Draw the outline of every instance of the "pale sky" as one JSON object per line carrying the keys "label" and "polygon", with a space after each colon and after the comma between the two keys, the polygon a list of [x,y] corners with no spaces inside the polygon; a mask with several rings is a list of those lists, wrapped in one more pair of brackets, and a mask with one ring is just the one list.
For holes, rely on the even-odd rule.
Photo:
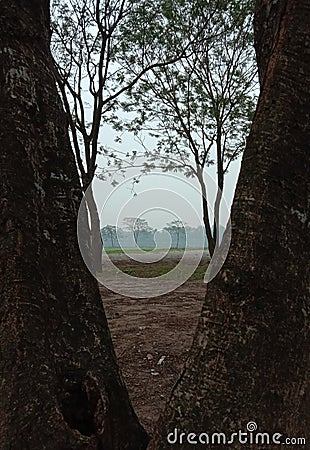
{"label": "pale sky", "polygon": [[[126,178],[118,177],[119,185],[112,188],[110,181],[102,181],[97,178],[92,182],[100,216],[101,226],[109,224],[122,227],[124,217],[136,217],[145,218],[152,228],[162,229],[167,223],[177,219],[181,220],[185,224],[196,227],[202,224],[202,211],[200,193],[197,181],[193,178],[186,178],[180,173],[163,173],[159,170],[140,178],[139,184],[135,184],[135,196],[132,190],[132,179],[140,175],[140,168],[127,170]],[[222,205],[221,224],[225,224],[228,217],[240,168],[240,159],[231,164],[229,172],[225,179],[224,196],[226,205]],[[211,202],[213,205],[216,189],[216,170],[214,166],[206,169],[206,180]],[[116,148],[112,129],[108,133],[105,127],[104,143]],[[121,145],[122,149],[135,148],[137,145],[128,133],[126,138]],[[99,159],[98,166],[104,165]]]}

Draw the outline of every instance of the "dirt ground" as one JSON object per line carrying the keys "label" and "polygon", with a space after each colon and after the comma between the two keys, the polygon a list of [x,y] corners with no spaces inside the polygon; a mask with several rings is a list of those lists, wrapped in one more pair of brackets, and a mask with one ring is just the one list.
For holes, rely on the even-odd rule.
{"label": "dirt ground", "polygon": [[[160,297],[141,299],[125,297],[114,293],[101,285],[100,288],[118,360],[135,410],[141,422],[151,435],[153,427],[179,375],[188,353],[192,340],[206,290],[206,286],[201,279],[198,281],[188,281],[176,290]],[[119,261],[118,265],[124,264]]]}

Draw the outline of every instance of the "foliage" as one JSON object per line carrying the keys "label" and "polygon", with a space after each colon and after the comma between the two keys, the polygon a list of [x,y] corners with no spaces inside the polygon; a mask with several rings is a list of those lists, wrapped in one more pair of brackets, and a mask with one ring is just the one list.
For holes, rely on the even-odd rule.
{"label": "foliage", "polygon": [[[118,108],[121,95],[132,88],[147,72],[179,60],[185,53],[189,45],[188,40],[180,40],[174,24],[168,16],[175,6],[184,3],[179,0],[168,1],[158,0],[153,1],[145,0],[52,0],[52,47],[55,60],[56,76],[68,117],[72,140],[83,185],[87,186],[93,178],[96,168],[96,161],[99,149],[100,129],[103,116],[107,121],[112,113]],[[200,34],[199,30],[191,33],[191,39]],[[168,35],[171,44],[168,48],[165,44]]]}

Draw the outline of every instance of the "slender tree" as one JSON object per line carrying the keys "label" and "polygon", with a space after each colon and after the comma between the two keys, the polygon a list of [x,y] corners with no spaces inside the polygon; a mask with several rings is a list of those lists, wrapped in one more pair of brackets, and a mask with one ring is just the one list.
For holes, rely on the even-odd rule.
{"label": "slender tree", "polygon": [[21,2],[16,0],[2,0],[0,4],[0,139],[1,143],[0,164],[0,350],[0,448],[15,450],[104,450],[145,449],[148,438],[137,420],[117,365],[97,283],[86,269],[77,244],[76,231],[77,214],[81,198],[81,188],[69,140],[66,117],[56,90],[49,46],[49,0]]}
{"label": "slender tree", "polygon": [[[168,66],[154,68],[143,76],[138,84],[126,92],[127,98],[122,104],[125,111],[131,113],[128,121],[115,117],[115,128],[121,130],[129,130],[135,133],[143,149],[146,160],[143,168],[146,173],[155,168],[160,168],[166,172],[181,171],[187,176],[196,178],[200,189],[204,224],[208,241],[209,250],[212,255],[219,240],[219,231],[218,227],[224,180],[232,162],[240,156],[245,146],[245,141],[253,117],[256,97],[255,86],[257,82],[252,23],[253,15],[253,2],[248,0],[230,1],[204,0],[186,1],[178,2],[178,7],[171,8],[166,12],[168,20],[172,20],[186,43],[193,32],[184,17],[196,17],[197,21],[204,24],[203,40],[193,40],[189,52],[180,60]],[[129,153],[127,158],[118,152],[110,152],[115,161],[110,173],[132,166],[139,155]],[[218,190],[214,204],[210,198],[210,189],[206,180],[206,175],[212,165],[216,165],[216,182]],[[175,43],[168,36],[165,44],[168,49]],[[146,140],[146,131],[156,140]],[[127,50],[132,55],[132,49]]]}
{"label": "slender tree", "polygon": [[[256,421],[259,432],[280,433],[282,443],[288,437],[306,437],[308,432],[307,418],[309,410],[306,399],[309,377],[308,345],[309,341],[309,178],[307,173],[309,168],[310,56],[307,44],[309,40],[309,2],[284,0],[279,2],[258,0],[256,4],[255,30],[261,87],[261,95],[244,155],[232,211],[232,243],[227,261],[219,275],[208,287],[207,294],[188,360],[159,421],[157,433],[151,448],[161,450],[172,447],[167,443],[167,434],[177,429],[185,434],[173,448],[187,449],[193,447],[187,440],[187,433],[196,433],[195,441],[199,433],[223,432],[227,436],[239,430],[247,432],[246,426],[249,421]],[[213,446],[204,434],[197,448],[224,448],[223,441]],[[235,437],[232,447],[241,450],[245,446]],[[271,441],[267,448],[273,449],[280,447]],[[266,447],[260,442],[255,448]]]}

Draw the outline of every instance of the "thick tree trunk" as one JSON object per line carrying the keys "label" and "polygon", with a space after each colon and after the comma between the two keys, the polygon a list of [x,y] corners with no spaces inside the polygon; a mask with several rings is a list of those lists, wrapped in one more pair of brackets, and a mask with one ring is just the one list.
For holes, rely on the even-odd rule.
{"label": "thick tree trunk", "polygon": [[147,442],[146,434],[139,424],[131,405],[117,365],[97,284],[84,265],[77,243],[76,232],[76,219],[81,196],[81,190],[72,152],[70,148],[65,118],[52,76],[49,48],[49,1],[40,0],[22,2],[15,0],[2,0],[0,4],[0,139],[1,143],[0,162],[0,356],[0,448],[14,450],[105,450],[144,449]]}
{"label": "thick tree trunk", "polygon": [[[240,429],[245,432],[247,423],[254,420],[258,426],[258,432],[280,433],[292,437],[306,437],[308,430],[307,418],[310,406],[306,402],[309,372],[309,321],[309,175],[310,160],[309,143],[310,88],[309,31],[310,5],[308,0],[278,2],[258,0],[256,10],[256,36],[263,38],[265,33],[273,36],[267,49],[265,41],[257,41],[262,91],[243,161],[232,212],[232,243],[227,261],[218,277],[209,286],[188,361],[159,422],[156,436],[150,448],[163,450],[171,447],[167,442],[167,434],[176,428],[187,433],[211,433],[223,431],[227,436]],[[224,449],[224,445],[201,444],[194,448]],[[251,448],[235,440],[231,447],[235,449]],[[253,448],[280,448],[275,443],[268,445],[253,445]],[[178,443],[173,448],[193,448],[192,444]]]}

